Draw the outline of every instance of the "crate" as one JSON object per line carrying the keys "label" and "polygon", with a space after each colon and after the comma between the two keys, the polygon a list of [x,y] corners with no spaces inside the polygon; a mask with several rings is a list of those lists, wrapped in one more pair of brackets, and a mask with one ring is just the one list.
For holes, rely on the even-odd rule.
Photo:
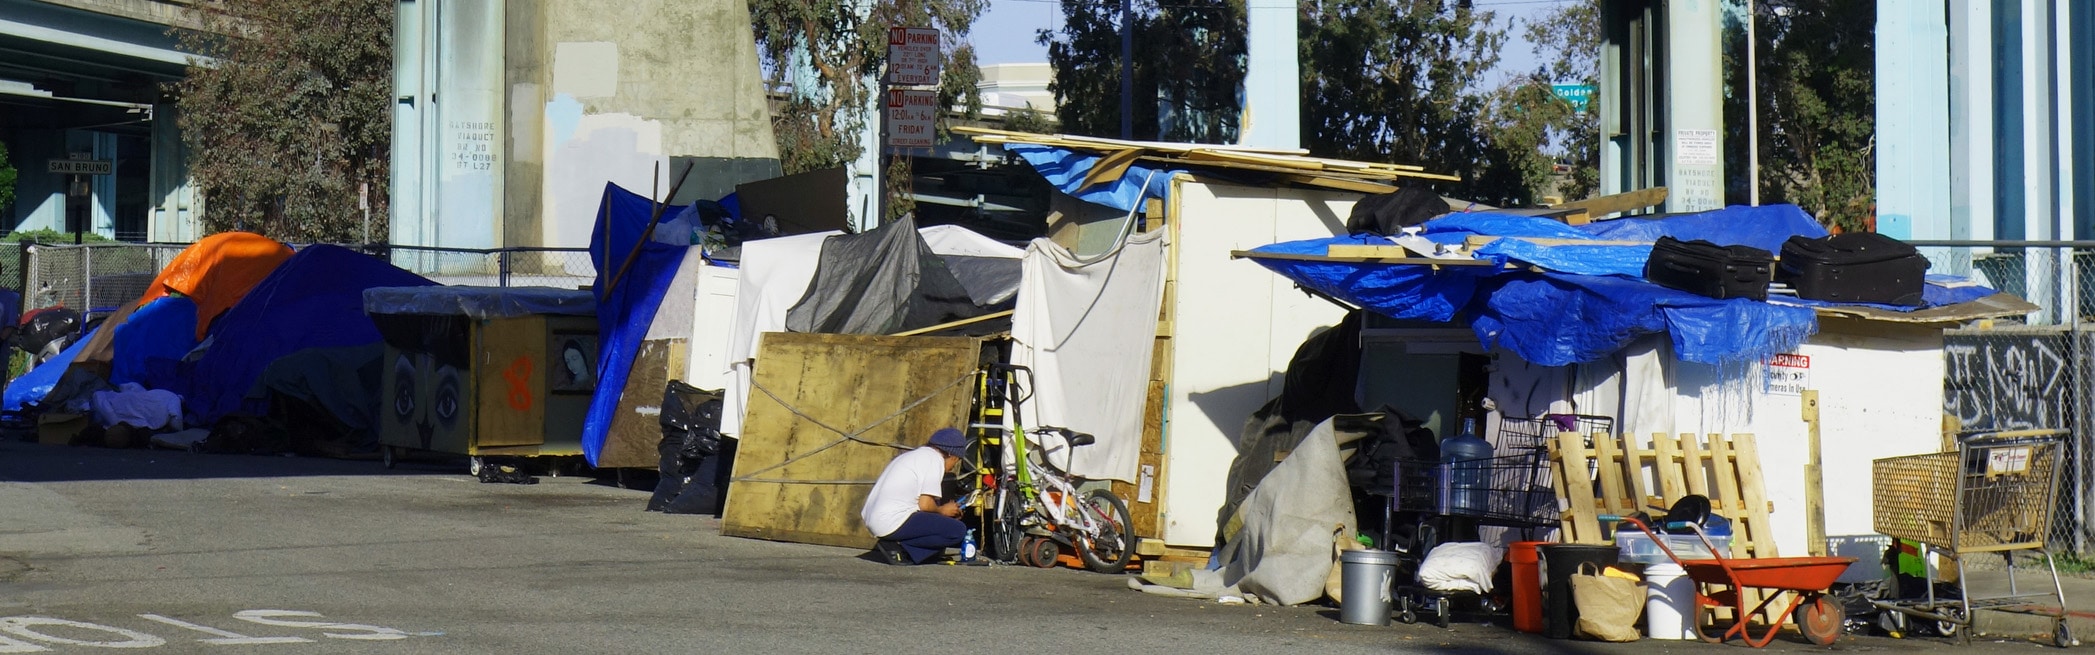
{"label": "crate", "polygon": [[1873,523],[1877,533],[1966,553],[2043,547],[2048,537],[2062,443],[2055,439],[1965,443],[1959,451],[1878,459],[1873,462]]}

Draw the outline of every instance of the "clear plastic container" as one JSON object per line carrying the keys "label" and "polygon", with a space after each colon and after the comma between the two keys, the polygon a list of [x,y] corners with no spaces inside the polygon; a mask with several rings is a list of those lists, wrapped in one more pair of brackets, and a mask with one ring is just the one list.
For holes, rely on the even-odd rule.
{"label": "clear plastic container", "polygon": [[[1640,530],[1631,529],[1615,532],[1615,542],[1620,553],[1619,561],[1625,563],[1654,564],[1671,562],[1664,551],[1655,544],[1649,535]],[[1675,555],[1683,559],[1710,559],[1714,558],[1701,538],[1695,535],[1675,535],[1661,534],[1660,536]],[[1727,558],[1731,556],[1731,536],[1710,536],[1709,541],[1717,546]]]}

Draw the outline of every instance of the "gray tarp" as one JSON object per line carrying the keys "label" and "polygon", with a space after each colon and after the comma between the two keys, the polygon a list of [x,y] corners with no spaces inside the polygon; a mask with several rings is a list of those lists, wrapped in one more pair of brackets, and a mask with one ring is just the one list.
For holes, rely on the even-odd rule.
{"label": "gray tarp", "polygon": [[[980,257],[955,258],[975,261],[954,263],[934,252],[919,232],[913,219],[906,218],[865,233],[829,237],[822,246],[818,268],[805,296],[787,312],[786,327],[789,331],[844,334],[890,334],[987,314],[1009,304],[1009,296],[997,285],[1017,286],[1019,262]],[[975,289],[959,280],[961,274],[969,276]],[[985,300],[1004,298],[999,303],[978,303],[977,296]],[[1008,276],[993,270],[1005,267],[1012,269]]]}
{"label": "gray tarp", "polygon": [[486,319],[548,314],[583,316],[594,316],[596,312],[595,298],[589,291],[543,287],[416,286],[412,287],[378,287],[364,290],[364,310],[369,314],[460,315],[478,319]]}

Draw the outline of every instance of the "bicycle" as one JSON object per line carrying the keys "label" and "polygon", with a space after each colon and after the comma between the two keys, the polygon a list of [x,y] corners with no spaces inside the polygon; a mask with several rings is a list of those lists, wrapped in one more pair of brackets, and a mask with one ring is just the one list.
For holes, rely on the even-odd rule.
{"label": "bicycle", "polygon": [[[998,559],[1048,569],[1055,565],[1064,547],[1074,550],[1087,569],[1103,573],[1122,572],[1133,559],[1136,538],[1131,532],[1132,516],[1125,502],[1106,488],[1079,494],[1078,488],[1085,480],[1068,474],[1068,459],[1075,449],[1095,443],[1095,436],[1053,426],[1024,427],[1021,410],[1032,386],[1031,371],[1023,366],[994,364],[985,373],[1002,382],[1000,390],[1011,405],[1012,435],[995,475],[986,476],[991,487],[975,491],[994,499],[994,514],[984,520]],[[1058,446],[1050,441],[1059,441],[1064,460],[1057,462],[1053,456]]]}

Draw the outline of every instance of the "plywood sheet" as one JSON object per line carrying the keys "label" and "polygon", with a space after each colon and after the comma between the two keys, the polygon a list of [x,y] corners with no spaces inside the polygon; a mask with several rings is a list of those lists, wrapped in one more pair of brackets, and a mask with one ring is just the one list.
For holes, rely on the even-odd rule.
{"label": "plywood sheet", "polygon": [[972,382],[980,357],[980,342],[972,338],[907,337],[770,333],[763,335],[722,528],[726,535],[850,547],[870,547],[874,539],[858,517],[872,482],[898,452],[922,444],[936,429],[965,425],[972,405]]}
{"label": "plywood sheet", "polygon": [[656,468],[659,464],[658,445],[662,436],[659,421],[660,403],[665,388],[674,371],[681,373],[684,344],[683,339],[643,340],[614,415],[597,465],[602,468]]}
{"label": "plywood sheet", "polygon": [[475,432],[476,447],[483,448],[539,445],[544,442],[545,395],[547,367],[551,364],[546,357],[546,321],[542,315],[482,321],[478,328],[479,351],[474,355],[474,395],[477,405]]}

